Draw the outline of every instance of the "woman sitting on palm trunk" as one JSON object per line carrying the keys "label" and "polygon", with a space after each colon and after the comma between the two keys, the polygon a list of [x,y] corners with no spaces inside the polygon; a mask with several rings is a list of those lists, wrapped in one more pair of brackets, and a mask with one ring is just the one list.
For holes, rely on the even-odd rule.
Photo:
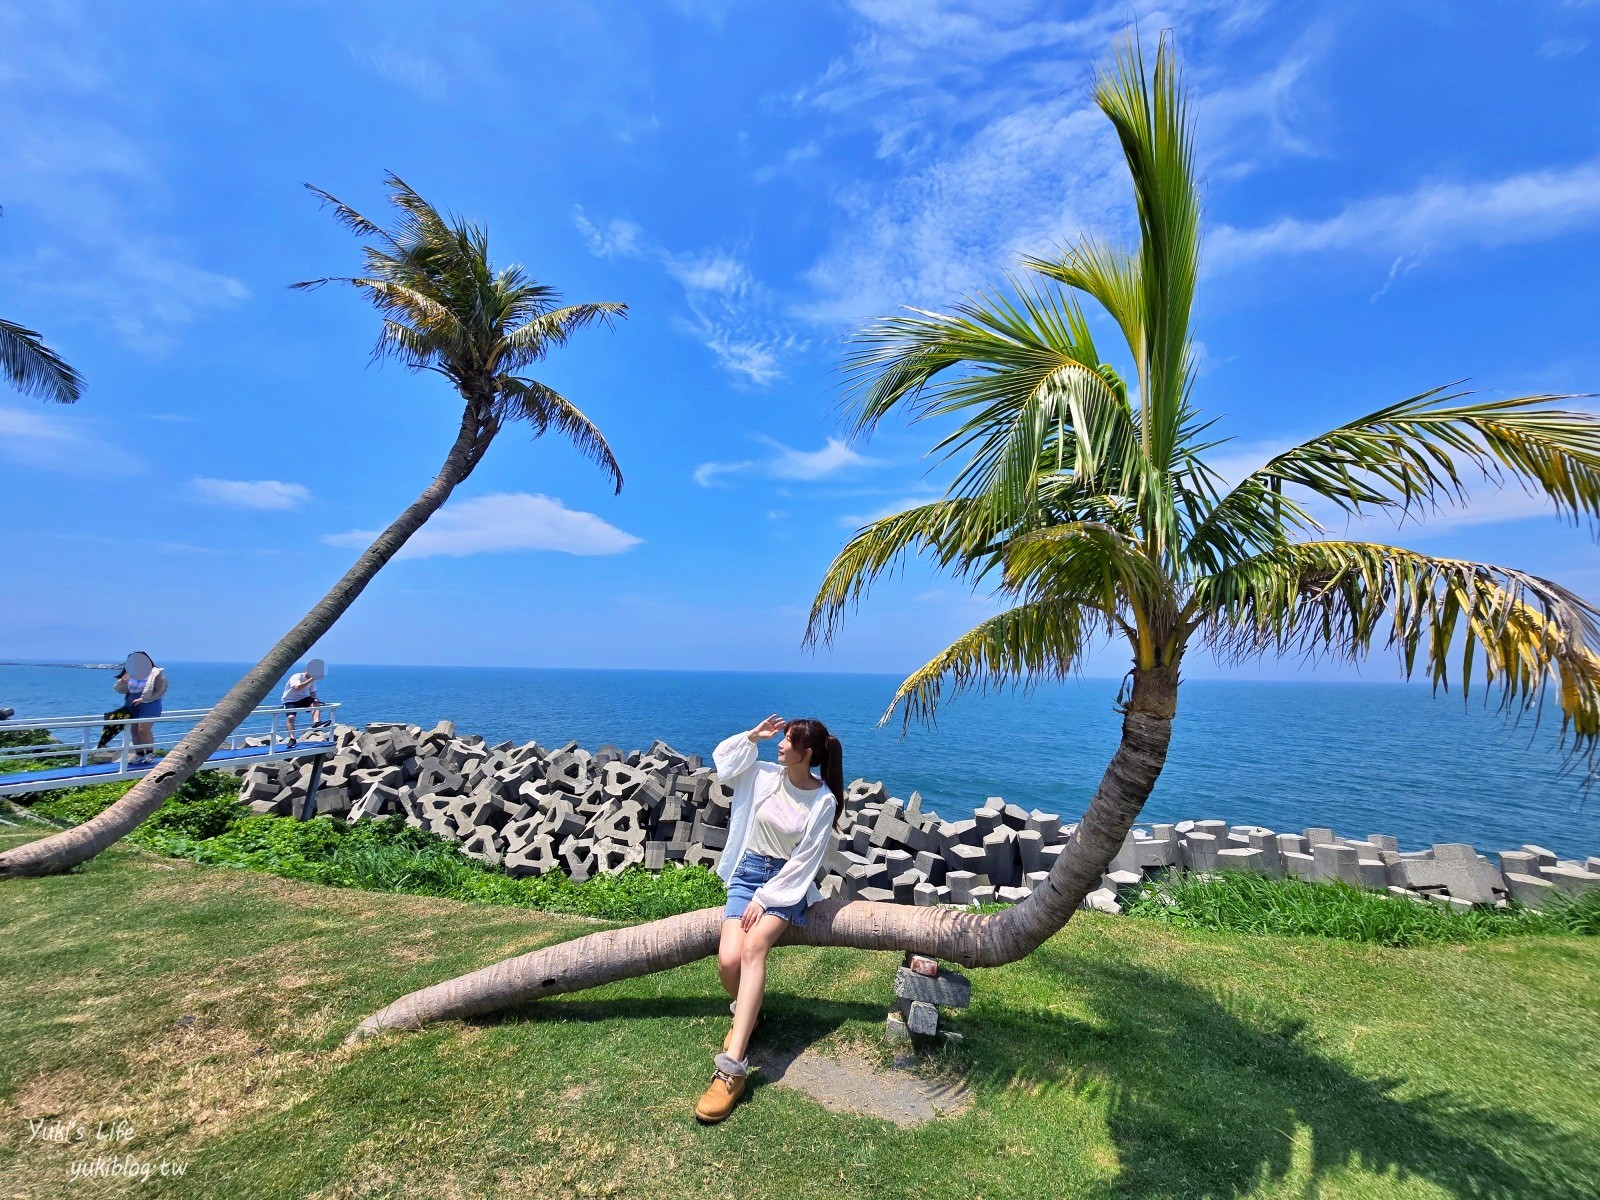
{"label": "woman sitting on palm trunk", "polygon": [[[804,925],[806,907],[822,899],[817,882],[842,804],[842,748],[821,722],[810,718],[788,722],[773,714],[750,731],[732,736],[718,746],[713,757],[720,781],[734,789],[727,842],[717,871],[729,887],[718,960],[720,980],[733,1000],[733,1022],[717,1057],[713,1081],[695,1109],[699,1120],[713,1122],[725,1119],[744,1092],[748,1072],[747,1049],[763,1001],[767,954],[791,923]],[[757,745],[781,733],[776,765],[759,761]]]}

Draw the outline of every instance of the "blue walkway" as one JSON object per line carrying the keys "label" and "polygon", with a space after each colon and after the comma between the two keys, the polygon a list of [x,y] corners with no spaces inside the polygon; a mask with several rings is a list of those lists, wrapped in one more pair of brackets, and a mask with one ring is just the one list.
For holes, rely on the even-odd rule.
{"label": "blue walkway", "polygon": [[[127,779],[140,777],[156,765],[133,766],[114,761],[14,773],[0,774],[0,795]],[[306,740],[299,741],[293,748],[282,745],[217,750],[207,759],[204,766],[228,764],[244,760],[273,760],[302,757],[330,752],[335,748],[332,740]]]}

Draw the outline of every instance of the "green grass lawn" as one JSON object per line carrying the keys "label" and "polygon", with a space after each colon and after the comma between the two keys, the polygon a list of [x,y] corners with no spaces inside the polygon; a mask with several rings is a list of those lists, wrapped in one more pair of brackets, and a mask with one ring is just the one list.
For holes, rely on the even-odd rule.
{"label": "green grass lawn", "polygon": [[[222,1197],[492,1196],[1407,1197],[1595,1197],[1600,1184],[1600,939],[1532,936],[1406,949],[1188,930],[1085,913],[1025,963],[974,974],[974,1007],[959,1020],[967,1040],[927,1064],[966,1077],[974,1101],[965,1114],[910,1128],[827,1111],[804,1093],[760,1082],[726,1125],[702,1129],[690,1114],[727,1021],[710,961],[476,1021],[341,1048],[341,1038],[363,1015],[406,991],[597,926],[581,918],[458,901],[332,888],[167,858],[122,845],[69,876],[0,884],[6,928],[0,946],[0,1197],[134,1195]],[[796,948],[776,954],[766,1038],[771,1044],[859,1050],[878,1057],[894,955]],[[74,1179],[72,1166],[97,1159],[186,1165],[183,1179]],[[76,1123],[88,1136],[66,1144],[30,1138],[29,1119]],[[128,1141],[95,1139],[122,1128]]]}

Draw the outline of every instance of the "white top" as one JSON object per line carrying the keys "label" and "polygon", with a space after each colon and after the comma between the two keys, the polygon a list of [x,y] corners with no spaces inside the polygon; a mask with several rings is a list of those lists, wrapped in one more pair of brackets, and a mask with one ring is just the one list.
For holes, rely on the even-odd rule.
{"label": "white top", "polygon": [[316,681],[311,675],[303,672],[291,676],[287,682],[281,694],[281,704],[305,699],[314,694]]}
{"label": "white top", "polygon": [[792,782],[787,771],[780,771],[771,781],[770,787],[765,778],[757,782],[750,832],[746,845],[746,852],[784,859],[792,858],[808,819],[815,789],[801,790]]}
{"label": "white top", "polygon": [[[733,788],[728,838],[716,871],[725,883],[730,881],[739,859],[749,846],[755,802],[758,791],[765,797],[780,783],[785,770],[777,764],[760,761],[757,748],[749,739],[746,731],[725,739],[714,751],[714,764],[721,782]],[[814,792],[798,794],[810,803],[804,825],[788,861],[770,880],[755,891],[754,900],[765,908],[784,907],[803,902],[809,906],[823,899],[815,883],[823,868],[837,802],[829,787],[823,786]]]}

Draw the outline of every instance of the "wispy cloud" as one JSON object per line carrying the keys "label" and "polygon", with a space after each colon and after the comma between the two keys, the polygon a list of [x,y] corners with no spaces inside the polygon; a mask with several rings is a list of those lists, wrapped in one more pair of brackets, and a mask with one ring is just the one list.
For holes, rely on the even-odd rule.
{"label": "wispy cloud", "polygon": [[884,504],[869,512],[842,515],[838,522],[842,528],[858,528],[929,503],[937,497],[925,494],[916,496],[909,496]]}
{"label": "wispy cloud", "polygon": [[0,458],[30,468],[75,474],[132,474],[144,469],[144,463],[129,452],[108,443],[85,429],[85,418],[69,409],[53,408],[28,409],[0,405]]}
{"label": "wispy cloud", "polygon": [[647,249],[642,228],[635,222],[621,218],[607,219],[598,224],[591,220],[580,206],[575,210],[574,223],[593,254],[606,259],[647,257]]}
{"label": "wispy cloud", "polygon": [[862,455],[840,439],[830,437],[822,448],[812,451],[795,449],[764,435],[758,435],[757,439],[772,451],[765,457],[733,462],[706,462],[697,467],[693,474],[694,482],[703,487],[712,486],[720,476],[751,473],[788,481],[817,481],[852,469],[883,465],[882,461]]}
{"label": "wispy cloud", "polygon": [[1575,56],[1586,50],[1589,44],[1588,39],[1574,36],[1556,36],[1548,39],[1541,44],[1538,50],[1540,56],[1549,59],[1557,59]]}
{"label": "wispy cloud", "polygon": [[1433,250],[1483,249],[1540,241],[1577,229],[1600,224],[1600,162],[1591,161],[1574,166],[1522,173],[1500,179],[1469,182],[1431,181],[1406,192],[1352,202],[1333,215],[1318,220],[1287,216],[1257,228],[1220,227],[1207,239],[1207,267],[1222,270],[1275,256],[1329,252],[1410,256]]}
{"label": "wispy cloud", "polygon": [[[0,75],[0,108],[29,114],[27,120],[0,123],[0,161],[6,162],[7,221],[28,222],[30,253],[0,262],[0,278],[39,309],[57,308],[62,315],[109,328],[134,349],[159,356],[175,346],[189,325],[247,298],[248,290],[238,279],[195,262],[195,251],[183,236],[161,231],[165,173],[153,164],[150,137],[124,124],[138,108],[120,102],[124,84],[99,66],[92,25],[81,13],[41,5],[0,7],[0,45],[27,46],[35,57],[9,56]],[[53,334],[55,343],[70,354],[70,339]],[[84,108],[114,117],[85,119]],[[69,58],[75,65],[56,71]]]}
{"label": "wispy cloud", "polygon": [[[406,543],[396,558],[461,557],[485,553],[525,551],[552,551],[583,556],[611,555],[626,552],[643,540],[609,524],[595,514],[566,508],[559,499],[538,494],[499,493],[449,503]],[[377,534],[376,530],[357,530],[323,536],[325,544],[343,547],[366,547]]]}
{"label": "wispy cloud", "polygon": [[375,46],[358,45],[351,47],[351,53],[355,60],[371,69],[382,78],[424,99],[431,100],[442,100],[448,92],[448,77],[443,68],[425,54],[389,42]]}
{"label": "wispy cloud", "polygon": [[303,484],[273,480],[244,481],[204,477],[195,477],[191,484],[200,496],[219,504],[257,510],[291,510],[303,505],[312,497],[309,491]]}
{"label": "wispy cloud", "polygon": [[[826,323],[849,321],[905,305],[938,305],[992,282],[1023,253],[1044,253],[1087,228],[1116,233],[1132,227],[1133,211],[1125,168],[1109,123],[1091,102],[1088,65],[1105,54],[1130,21],[1218,39],[1256,18],[1261,6],[1244,0],[1120,0],[1097,4],[1070,20],[1058,19],[1059,6],[1016,0],[1002,3],[919,0],[857,0],[854,47],[792,101],[825,114],[838,130],[873,134],[877,155],[894,169],[860,177],[835,194],[838,233],[804,276],[815,296],[797,306],[800,315]],[[1313,48],[1307,44],[1256,82],[1219,91],[1209,100],[1218,130],[1207,161],[1214,165],[1243,145],[1253,162],[1268,144],[1283,152],[1303,152],[1305,144],[1291,122],[1291,97]]]}
{"label": "wispy cloud", "polygon": [[678,327],[708,348],[720,366],[740,381],[759,387],[769,386],[783,377],[783,362],[806,344],[773,318],[773,302],[738,255],[724,249],[698,254],[674,252],[651,242],[637,223],[622,217],[595,222],[579,206],[573,221],[593,254],[607,259],[628,258],[655,262],[683,287],[687,315],[677,320]]}

